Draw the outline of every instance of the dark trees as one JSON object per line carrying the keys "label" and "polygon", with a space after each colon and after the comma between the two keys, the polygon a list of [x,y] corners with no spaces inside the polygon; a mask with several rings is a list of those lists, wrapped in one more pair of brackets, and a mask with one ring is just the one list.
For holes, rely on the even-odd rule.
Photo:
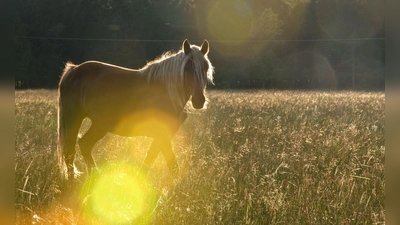
{"label": "dark trees", "polygon": [[[24,1],[18,0],[15,22],[15,45],[16,51],[15,88],[53,88],[57,85],[64,63],[68,60],[78,63],[88,60],[99,60],[133,68],[139,68],[165,51],[178,49],[182,40],[188,38],[193,42],[208,39],[211,45],[210,57],[216,69],[216,88],[273,88],[308,89],[384,89],[384,69],[385,59],[384,18],[383,1],[367,0],[340,0],[336,1],[324,0],[273,0],[269,1],[253,0],[220,1],[202,0],[188,1],[184,0],[162,1],[138,0],[70,0],[66,1],[32,0]],[[241,24],[247,24],[246,29],[237,27]]]}

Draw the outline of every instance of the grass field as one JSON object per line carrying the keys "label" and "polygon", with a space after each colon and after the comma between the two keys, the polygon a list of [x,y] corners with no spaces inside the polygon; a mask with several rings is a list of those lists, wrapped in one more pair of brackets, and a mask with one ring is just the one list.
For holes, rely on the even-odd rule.
{"label": "grass field", "polygon": [[[384,139],[385,123],[385,95],[381,92],[366,93],[360,92],[248,91],[209,91],[210,102],[207,110],[190,115],[173,140],[174,151],[181,168],[179,177],[174,179],[169,172],[162,156],[158,157],[155,164],[139,188],[130,188],[128,180],[124,178],[137,171],[134,165],[140,165],[152,140],[144,137],[124,138],[109,134],[94,147],[94,157],[102,171],[111,171],[115,173],[103,173],[112,178],[103,181],[101,190],[88,196],[88,185],[85,172],[79,179],[74,190],[64,191],[56,160],[57,122],[57,94],[55,90],[28,90],[15,92],[15,143],[16,149],[15,182],[15,203],[17,224],[225,224],[385,224],[385,184],[384,173],[385,151]],[[151,190],[151,194],[139,203],[134,201],[141,189]],[[85,171],[82,157],[78,153],[76,163],[80,171]],[[91,121],[85,121],[81,132],[87,129]],[[96,204],[106,205],[96,211]]]}

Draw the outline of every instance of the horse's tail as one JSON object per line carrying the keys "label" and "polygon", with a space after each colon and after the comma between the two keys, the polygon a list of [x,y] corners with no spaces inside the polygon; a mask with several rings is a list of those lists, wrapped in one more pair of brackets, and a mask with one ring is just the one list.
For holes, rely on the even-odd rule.
{"label": "horse's tail", "polygon": [[60,172],[62,176],[63,177],[67,178],[67,169],[64,156],[64,149],[65,141],[64,137],[65,133],[65,127],[63,115],[62,106],[60,103],[60,96],[59,96],[58,115],[58,141],[57,146],[58,160],[58,164],[60,168]]}
{"label": "horse's tail", "polygon": [[62,93],[60,90],[61,85],[63,80],[63,77],[70,71],[77,66],[70,62],[67,62],[63,71],[58,87],[58,137],[57,150],[58,162],[60,169],[60,170],[62,177],[66,178],[68,177],[67,172],[67,167],[65,161],[64,151],[65,143],[65,131],[66,133],[65,124],[65,119],[63,113],[63,103],[62,105],[63,98]]}

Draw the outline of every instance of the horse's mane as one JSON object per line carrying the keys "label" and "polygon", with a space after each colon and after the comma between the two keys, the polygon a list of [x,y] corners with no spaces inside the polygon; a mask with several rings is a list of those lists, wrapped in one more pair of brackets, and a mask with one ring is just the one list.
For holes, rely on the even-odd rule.
{"label": "horse's mane", "polygon": [[[176,53],[172,52],[166,52],[158,58],[152,61],[147,63],[144,67],[139,70],[139,73],[147,77],[148,82],[157,81],[164,83],[166,87],[169,96],[176,109],[183,108],[186,104],[185,100],[184,73],[185,66],[190,59],[192,59],[194,72],[200,79],[202,85],[205,89],[207,82],[213,83],[213,76],[214,70],[207,56],[200,51],[200,47],[191,44],[191,51],[187,56],[182,49]],[[202,75],[206,72],[206,77]],[[205,63],[208,64],[206,69]]]}

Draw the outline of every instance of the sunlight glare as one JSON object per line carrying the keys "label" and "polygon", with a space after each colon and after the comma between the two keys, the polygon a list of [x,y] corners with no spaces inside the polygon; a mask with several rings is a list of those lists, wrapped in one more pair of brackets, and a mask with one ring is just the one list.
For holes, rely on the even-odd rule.
{"label": "sunlight glare", "polygon": [[146,174],[142,173],[140,169],[127,163],[116,163],[112,164],[107,164],[99,169],[99,171],[88,178],[82,190],[81,195],[83,202],[85,215],[91,219],[103,222],[107,224],[128,224],[132,223],[147,224],[151,220],[150,213],[154,209],[156,202],[156,193]]}
{"label": "sunlight glare", "polygon": [[179,121],[175,118],[167,113],[161,111],[156,109],[148,109],[146,110],[142,110],[138,112],[132,114],[126,115],[126,117],[120,120],[119,124],[115,128],[114,133],[119,134],[124,134],[124,136],[143,136],[154,137],[164,136],[172,137],[175,129],[177,129],[179,125]]}
{"label": "sunlight glare", "polygon": [[[239,50],[233,52],[231,51],[239,48],[231,48],[234,46],[239,47],[251,37],[251,29],[254,15],[251,7],[247,1],[241,0],[232,1],[228,0],[224,0],[222,1],[216,1],[212,6],[206,16],[206,26],[203,33],[211,35],[213,39],[219,42],[213,47],[222,54],[231,55],[239,55],[244,52]],[[197,20],[202,23],[204,20]],[[203,27],[200,23],[198,27]]]}

